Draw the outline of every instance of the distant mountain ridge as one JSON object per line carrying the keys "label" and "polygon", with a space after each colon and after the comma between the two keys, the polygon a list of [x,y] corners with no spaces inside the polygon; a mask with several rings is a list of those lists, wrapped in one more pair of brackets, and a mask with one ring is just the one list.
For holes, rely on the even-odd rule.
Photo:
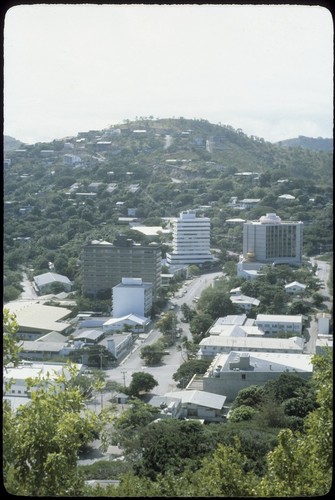
{"label": "distant mountain ridge", "polygon": [[317,137],[319,138],[314,138],[303,136],[299,136],[296,138],[294,138],[276,142],[277,145],[287,147],[300,147],[308,149],[324,151],[333,151],[333,139],[329,138],[325,138]]}

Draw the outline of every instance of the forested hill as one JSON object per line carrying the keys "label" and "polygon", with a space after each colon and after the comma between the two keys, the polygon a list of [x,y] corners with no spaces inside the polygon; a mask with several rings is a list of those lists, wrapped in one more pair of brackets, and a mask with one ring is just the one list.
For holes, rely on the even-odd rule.
{"label": "forested hill", "polygon": [[320,138],[322,137],[314,138],[302,136],[297,136],[299,137],[281,141],[275,144],[286,147],[300,147],[315,150],[333,152],[333,139],[329,138]]}
{"label": "forested hill", "polygon": [[[58,273],[80,281],[80,256],[83,244],[94,239],[112,240],[120,232],[139,242],[147,237],[129,227],[125,219],[132,216],[145,225],[163,225],[163,218],[177,217],[183,210],[196,209],[211,219],[211,245],[224,255],[226,250],[242,253],[242,225],[232,227],[226,221],[233,217],[254,220],[267,213],[275,212],[284,220],[299,220],[304,222],[304,255],[311,255],[332,250],[333,218],[333,164],[331,152],[275,145],[225,125],[214,125],[204,120],[170,119],[150,119],[142,118],[136,121],[126,121],[107,129],[78,132],[77,136],[31,145],[20,144],[18,148],[5,152],[4,171],[4,266],[8,299],[18,294],[19,266],[33,268],[36,275],[49,271],[48,262],[53,262]],[[240,210],[231,201],[246,199],[254,200],[253,204]],[[161,236],[165,251],[169,249],[170,241]]]}
{"label": "forested hill", "polygon": [[10,136],[8,136],[4,135],[4,152],[11,151],[18,149],[21,146],[22,142]]}
{"label": "forested hill", "polygon": [[[188,170],[206,177],[211,169],[207,163],[204,169],[205,161],[214,161],[230,173],[249,171],[260,173],[270,173],[274,177],[297,177],[313,179],[319,183],[324,183],[328,184],[333,172],[332,163],[332,150],[315,150],[318,148],[295,147],[302,145],[300,138],[299,143],[289,142],[298,140],[293,139],[276,144],[272,144],[259,137],[246,135],[241,129],[235,129],[229,125],[213,124],[205,120],[180,118],[162,119],[141,118],[135,121],[126,120],[121,124],[102,130],[93,130],[86,132],[79,132],[76,138],[68,138],[86,155],[98,149],[105,149],[96,142],[111,141],[109,155],[113,157],[124,157],[130,153],[135,157],[142,158],[149,163],[153,161],[165,161],[171,159],[182,160],[191,159],[193,163]],[[40,143],[30,146],[24,146],[27,150],[28,156],[32,157],[42,149],[49,149],[54,148],[61,153],[65,140],[55,140],[50,143]],[[331,141],[331,139],[320,139],[304,138],[308,144],[319,144],[323,141]],[[165,142],[167,134],[171,138],[169,143]],[[119,135],[114,131],[121,131]],[[280,147],[289,145],[293,147]],[[78,139],[83,141],[78,144]]]}

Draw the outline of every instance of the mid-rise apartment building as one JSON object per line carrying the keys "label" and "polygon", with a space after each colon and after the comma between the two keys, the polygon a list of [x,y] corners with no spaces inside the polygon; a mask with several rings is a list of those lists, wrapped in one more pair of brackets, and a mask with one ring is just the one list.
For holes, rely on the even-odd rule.
{"label": "mid-rise apartment building", "polygon": [[210,251],[210,219],[206,217],[197,217],[195,211],[186,211],[180,213],[180,217],[175,219],[173,230],[173,249],[172,253],[167,254],[167,261],[168,265],[182,265],[201,264],[213,260],[213,256]]}
{"label": "mid-rise apartment building", "polygon": [[96,297],[98,293],[111,290],[113,287],[122,282],[122,277],[142,278],[143,281],[152,284],[152,288],[153,298],[156,298],[158,290],[161,285],[161,248],[159,244],[151,243],[147,245],[137,244],[132,240],[120,235],[113,243],[95,240],[84,246],[82,254],[82,291],[85,296]]}

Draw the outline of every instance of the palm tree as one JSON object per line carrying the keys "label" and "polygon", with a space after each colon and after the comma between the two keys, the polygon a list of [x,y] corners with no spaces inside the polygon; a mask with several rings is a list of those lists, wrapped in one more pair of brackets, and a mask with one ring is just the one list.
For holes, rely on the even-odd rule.
{"label": "palm tree", "polygon": [[[176,348],[181,352],[182,357],[184,361],[188,360],[193,359],[196,357],[196,353],[198,349],[198,345],[188,339],[186,335],[183,335],[180,341],[180,345]],[[184,356],[184,352],[186,355],[186,360],[185,360]]]}

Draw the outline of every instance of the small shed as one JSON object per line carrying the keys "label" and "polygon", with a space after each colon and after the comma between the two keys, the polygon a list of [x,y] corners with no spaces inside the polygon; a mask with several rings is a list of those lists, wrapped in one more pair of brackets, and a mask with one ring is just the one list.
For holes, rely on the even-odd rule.
{"label": "small shed", "polygon": [[115,394],[114,398],[118,404],[127,404],[129,400],[129,396],[124,393],[120,392],[116,394]]}

